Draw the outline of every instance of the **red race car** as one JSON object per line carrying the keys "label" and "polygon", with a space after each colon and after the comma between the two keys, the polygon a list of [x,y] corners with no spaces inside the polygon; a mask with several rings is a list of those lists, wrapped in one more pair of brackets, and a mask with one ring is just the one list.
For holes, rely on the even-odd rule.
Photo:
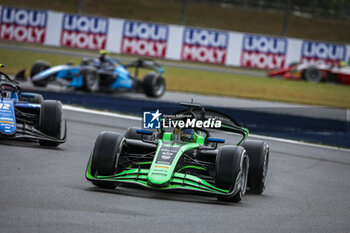
{"label": "red race car", "polygon": [[272,77],[273,76],[282,76],[283,78],[290,79],[298,80],[302,79],[310,82],[333,81],[342,83],[350,85],[350,66],[347,66],[345,62],[341,61],[338,65],[330,65],[319,63],[321,64],[313,64],[303,63],[291,64],[289,67],[272,70],[268,72],[268,76]]}

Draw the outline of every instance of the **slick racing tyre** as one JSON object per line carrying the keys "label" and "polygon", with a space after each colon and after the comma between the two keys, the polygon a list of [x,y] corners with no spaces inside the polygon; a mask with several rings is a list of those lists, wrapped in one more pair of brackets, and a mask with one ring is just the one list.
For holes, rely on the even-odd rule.
{"label": "slick racing tyre", "polygon": [[316,83],[321,81],[322,79],[322,71],[314,67],[310,67],[305,70],[304,70],[303,74],[303,78],[309,82],[311,82]]}
{"label": "slick racing tyre", "polygon": [[[42,102],[40,113],[39,125],[41,132],[45,133],[45,134],[55,138],[59,140],[61,133],[62,108],[62,106],[61,102],[53,100],[46,100]],[[39,140],[40,145],[54,147],[56,147],[60,144],[57,142],[43,140]]]}
{"label": "slick racing tyre", "polygon": [[164,94],[166,87],[166,83],[164,77],[156,73],[152,72],[146,75],[143,80],[143,88],[146,95],[150,97],[154,97],[156,98],[160,97]]}
{"label": "slick racing tyre", "polygon": [[33,76],[34,76],[39,73],[45,70],[50,68],[50,64],[44,61],[36,61],[32,67],[30,73],[30,75],[32,82],[35,86],[44,87],[48,84],[47,80],[33,81]]}
{"label": "slick racing tyre", "polygon": [[[91,163],[91,173],[94,177],[98,175],[105,176],[113,175],[116,171],[116,165],[118,162],[121,151],[122,153],[122,148],[124,144],[125,138],[118,133],[103,131],[97,137],[93,151]],[[103,188],[113,189],[116,187],[116,183],[112,182],[102,181],[93,181],[92,183],[96,186]]]}
{"label": "slick racing tyre", "polygon": [[81,69],[80,73],[82,76],[83,80],[83,84],[82,88],[84,91],[91,92],[97,92],[99,89],[99,77],[97,72],[95,68],[93,67],[85,67]]}
{"label": "slick racing tyre", "polygon": [[237,193],[231,196],[217,195],[218,200],[222,201],[233,202],[240,202],[243,198],[246,192],[248,175],[249,165],[249,159],[246,152],[244,148],[240,146],[235,146],[227,145],[221,147],[218,152],[216,159],[215,172],[215,183],[218,188],[224,189],[232,191],[237,181],[239,184]]}
{"label": "slick racing tyre", "polygon": [[27,101],[28,103],[35,104],[42,104],[42,103],[44,100],[43,96],[39,94],[31,93],[24,93],[26,94],[22,94],[24,95],[20,97],[20,101]]}
{"label": "slick racing tyre", "polygon": [[250,162],[248,180],[248,189],[250,193],[258,194],[262,194],[265,188],[266,182],[266,177],[268,168],[269,160],[269,148],[267,143],[262,141],[251,140],[247,140],[242,143],[242,145],[247,152]]}

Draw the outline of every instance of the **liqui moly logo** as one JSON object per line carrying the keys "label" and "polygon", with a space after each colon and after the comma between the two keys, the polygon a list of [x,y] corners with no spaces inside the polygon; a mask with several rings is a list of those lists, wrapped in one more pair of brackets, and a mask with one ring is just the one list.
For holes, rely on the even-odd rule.
{"label": "liqui moly logo", "polygon": [[225,64],[227,51],[228,37],[228,33],[210,30],[198,29],[189,28],[185,28],[184,33],[181,55],[181,59],[184,60],[220,64]]}
{"label": "liqui moly logo", "polygon": [[45,11],[30,10],[4,7],[0,7],[0,39],[16,41],[21,42],[25,42],[41,44],[44,42],[46,32],[47,16],[47,12]]}
{"label": "liqui moly logo", "polygon": [[166,52],[167,48],[168,34],[169,29],[168,26],[164,25],[145,23],[141,22],[125,21],[123,28],[123,34],[121,46],[121,52],[123,53],[139,55],[143,56],[160,57],[165,57]]}
{"label": "liqui moly logo", "polygon": [[104,18],[75,15],[65,14],[63,17],[62,28],[60,42],[61,46],[89,49],[100,50],[106,48],[107,35],[108,29],[108,19]]}
{"label": "liqui moly logo", "polygon": [[335,65],[339,63],[339,61],[345,60],[346,48],[344,45],[340,45],[327,43],[317,42],[303,41],[301,54],[302,54],[301,58],[301,62],[304,63],[312,63],[310,64],[319,63],[333,65]]}
{"label": "liqui moly logo", "polygon": [[253,35],[245,35],[243,38],[243,47],[241,55],[241,66],[246,67],[266,69],[270,69],[282,67],[284,66],[286,58],[287,44],[287,40],[283,38],[278,38],[265,36]]}

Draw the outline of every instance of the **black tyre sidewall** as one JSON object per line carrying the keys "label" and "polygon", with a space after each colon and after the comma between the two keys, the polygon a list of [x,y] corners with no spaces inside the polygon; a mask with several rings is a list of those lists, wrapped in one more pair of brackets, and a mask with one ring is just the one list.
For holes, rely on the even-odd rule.
{"label": "black tyre sidewall", "polygon": [[[315,67],[311,67],[304,70],[303,75],[303,77],[306,81],[316,83],[322,81],[322,71],[318,69]],[[316,79],[315,77],[311,77],[312,73],[317,74],[317,75]]]}
{"label": "black tyre sidewall", "polygon": [[[39,61],[35,62],[31,69],[30,73],[30,77],[33,82],[33,76],[34,76],[39,73],[49,68],[50,68],[50,64],[44,61]],[[42,81],[37,81],[32,83],[36,86],[45,87],[47,85],[47,81],[45,80],[40,80]]]}
{"label": "black tyre sidewall", "polygon": [[[92,153],[91,168],[91,174],[94,176],[99,175],[106,176],[113,175],[116,171],[119,158],[125,138],[120,134],[112,132],[106,131],[102,131],[98,136],[96,140],[94,148]],[[108,188],[112,189],[116,187],[116,183],[113,182],[95,181],[92,183],[96,186],[103,188]]]}
{"label": "black tyre sidewall", "polygon": [[[266,177],[268,169],[269,157],[269,148],[267,143],[262,141],[251,140],[247,140],[242,143],[242,145],[247,152],[250,162],[249,172],[248,179],[248,185],[250,193],[259,194],[263,193],[266,183]],[[266,170],[264,175],[264,169]]]}
{"label": "black tyre sidewall", "polygon": [[115,171],[119,153],[121,148],[121,144],[124,140],[123,136],[117,133],[106,131],[102,131],[98,136],[96,140],[92,155],[91,169],[91,173],[94,177],[97,173],[99,175],[106,176],[113,175]]}
{"label": "black tyre sidewall", "polygon": [[[61,134],[62,109],[62,105],[60,101],[50,100],[44,100],[41,105],[39,124],[41,132],[53,137],[59,139]],[[49,141],[41,140],[39,141],[41,145],[50,146],[56,147],[59,143]]]}
{"label": "black tyre sidewall", "polygon": [[[83,84],[82,88],[84,91],[91,92],[97,92],[99,88],[99,81],[98,74],[95,68],[93,67],[85,67],[81,69],[80,73],[82,76],[83,80]],[[89,74],[90,75],[94,76],[95,82],[93,85],[91,85],[88,79],[89,78]]]}
{"label": "black tyre sidewall", "polygon": [[[151,72],[146,75],[143,80],[143,83],[142,83],[145,94],[150,97],[156,98],[161,97],[164,93],[166,89],[166,85],[165,78],[157,73]],[[162,88],[161,86],[162,90],[160,93],[156,88],[156,84],[157,82],[161,82]]]}
{"label": "black tyre sidewall", "polygon": [[[225,145],[220,148],[217,155],[215,169],[215,182],[216,186],[220,188],[229,190],[233,188],[238,176],[242,169],[244,162],[247,162],[249,168],[249,160],[243,147],[237,146]],[[222,201],[236,202],[240,202],[245,194],[246,188],[242,182],[241,186],[237,193],[233,196],[229,197],[230,196],[223,196],[219,195],[218,199]]]}

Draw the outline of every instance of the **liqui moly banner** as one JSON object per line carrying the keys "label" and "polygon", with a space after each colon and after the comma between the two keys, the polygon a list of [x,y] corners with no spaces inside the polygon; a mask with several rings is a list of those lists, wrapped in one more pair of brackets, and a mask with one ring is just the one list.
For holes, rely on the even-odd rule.
{"label": "liqui moly banner", "polygon": [[0,39],[16,41],[21,42],[25,42],[41,44],[44,42],[46,32],[47,16],[47,11],[30,10],[5,7],[0,7]]}
{"label": "liqui moly banner", "polygon": [[184,33],[182,47],[181,56],[181,60],[186,60],[191,61],[211,63],[220,64],[225,64],[228,44],[228,32],[223,32],[211,30],[199,29],[189,28],[185,28]]}
{"label": "liqui moly banner", "polygon": [[303,41],[300,62],[303,63],[321,63],[335,65],[339,63],[339,61],[342,61],[346,59],[346,49],[345,45],[332,44],[328,43],[318,42],[307,41]]}
{"label": "liqui moly banner", "polygon": [[283,38],[270,37],[266,36],[254,35],[244,35],[243,40],[243,44],[241,53],[241,57],[240,66],[245,67],[268,69],[283,67],[285,63],[286,58],[287,44],[287,40]]}
{"label": "liqui moly banner", "polygon": [[131,21],[125,21],[123,27],[123,32],[121,46],[121,53],[140,55],[141,56],[147,56],[164,58],[166,54],[168,40],[169,28],[167,25],[164,25],[148,23]]}
{"label": "liqui moly banner", "polygon": [[106,48],[107,35],[108,31],[108,23],[109,23],[107,18],[93,17],[78,15],[65,14],[63,17],[61,34],[60,39],[60,45],[62,46],[78,48],[91,49],[100,50]]}

